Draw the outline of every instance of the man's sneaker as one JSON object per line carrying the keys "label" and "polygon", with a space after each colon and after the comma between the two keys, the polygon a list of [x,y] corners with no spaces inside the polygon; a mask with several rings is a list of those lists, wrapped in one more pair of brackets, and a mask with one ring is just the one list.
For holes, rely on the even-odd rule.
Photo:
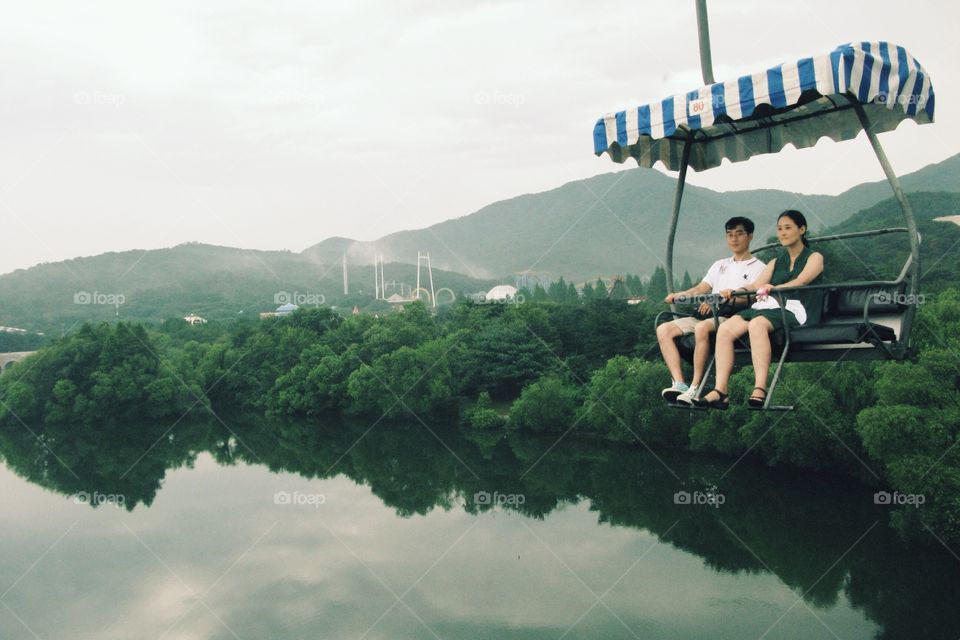
{"label": "man's sneaker", "polygon": [[689,406],[693,406],[695,404],[694,400],[697,395],[699,390],[698,386],[690,386],[687,391],[680,394],[675,401],[677,404],[681,404]]}
{"label": "man's sneaker", "polygon": [[671,387],[666,388],[662,390],[661,395],[663,399],[670,403],[676,403],[678,397],[689,389],[689,387],[686,383],[679,381],[674,381]]}

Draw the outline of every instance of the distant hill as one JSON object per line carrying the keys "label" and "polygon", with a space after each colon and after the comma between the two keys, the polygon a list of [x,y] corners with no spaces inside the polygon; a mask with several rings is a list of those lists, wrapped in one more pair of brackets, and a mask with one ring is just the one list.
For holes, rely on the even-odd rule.
{"label": "distant hill", "polygon": [[[923,291],[932,292],[960,284],[960,226],[954,222],[936,220],[940,218],[960,214],[960,194],[943,192],[921,192],[911,194],[910,201],[921,237],[921,287]],[[828,274],[831,281],[856,280],[893,279],[897,277],[910,252],[909,237],[904,232],[879,236],[826,243],[829,247],[829,252],[824,251],[828,266]],[[899,206],[894,198],[889,198],[858,213],[830,229],[830,233],[844,233],[882,228],[905,226]]]}
{"label": "distant hill", "polygon": [[[324,263],[339,259],[346,246],[352,255],[365,256],[381,253],[398,262],[414,262],[418,251],[429,251],[436,266],[484,278],[496,278],[531,269],[578,281],[628,272],[649,276],[663,258],[675,187],[675,178],[650,169],[639,168],[573,182],[543,193],[523,195],[486,206],[475,213],[418,230],[397,232],[371,242],[353,242],[343,238],[331,238],[306,249],[303,254]],[[702,272],[717,253],[726,250],[720,231],[723,221],[734,215],[748,215],[758,223],[758,237],[763,238],[772,233],[775,213],[791,206],[804,212],[815,231],[832,226],[892,195],[886,180],[857,186],[837,196],[807,195],[775,190],[720,192],[688,185],[685,190],[675,252],[675,266]],[[960,154],[900,178],[905,191],[960,191]]]}
{"label": "distant hill", "polygon": [[[417,251],[430,252],[436,289],[447,288],[458,294],[481,291],[501,282],[512,282],[512,273],[529,269],[576,282],[619,274],[651,275],[662,258],[676,180],[644,168],[572,182],[543,193],[524,195],[490,205],[473,214],[422,229],[395,233],[368,244],[332,237],[300,253],[248,250],[192,243],[159,250],[116,252],[36,266],[0,276],[0,324],[58,335],[83,321],[119,318],[154,321],[195,313],[211,320],[253,316],[276,307],[284,294],[312,296],[330,306],[388,309],[386,303],[373,301],[373,254],[386,256],[386,280],[415,284]],[[721,193],[698,187],[687,187],[677,239],[675,264],[679,273],[702,274],[709,262],[726,250],[720,230],[724,221],[734,215],[750,215],[758,224],[758,245],[774,231],[774,214],[789,206],[802,209],[816,231],[830,227],[842,230],[902,225],[886,181],[860,185],[838,196],[802,195],[772,189]],[[901,178],[921,222],[926,264],[932,266],[931,282],[948,281],[957,262],[950,246],[940,246],[937,237],[950,238],[959,230],[931,219],[960,212],[960,155]],[[903,239],[891,237],[857,250],[902,261],[901,252]],[[343,296],[341,260],[348,254],[350,294]]]}
{"label": "distant hill", "polygon": [[[374,274],[372,263],[365,265],[348,264],[349,295],[344,296],[341,260],[323,265],[300,254],[280,251],[256,251],[192,243],[159,250],[116,252],[46,264],[0,276],[0,325],[57,333],[70,330],[77,323],[117,318],[153,321],[195,313],[209,320],[225,320],[274,310],[280,303],[298,296],[302,303],[363,307],[373,304],[388,308],[385,302],[373,302]],[[434,269],[433,274],[436,290],[445,287],[458,294],[487,290],[495,282],[476,280],[458,273]],[[416,265],[386,263],[385,280],[412,284],[416,282]],[[426,283],[426,267],[421,274]]]}

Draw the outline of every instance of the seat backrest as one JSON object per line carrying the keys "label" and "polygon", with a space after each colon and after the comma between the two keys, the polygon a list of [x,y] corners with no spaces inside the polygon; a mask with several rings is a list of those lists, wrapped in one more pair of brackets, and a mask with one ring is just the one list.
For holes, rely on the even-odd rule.
{"label": "seat backrest", "polygon": [[825,298],[824,319],[831,317],[862,317],[864,312],[864,306],[869,298],[869,316],[901,313],[907,307],[905,294],[906,282],[895,285],[864,287],[839,287],[831,290]]}

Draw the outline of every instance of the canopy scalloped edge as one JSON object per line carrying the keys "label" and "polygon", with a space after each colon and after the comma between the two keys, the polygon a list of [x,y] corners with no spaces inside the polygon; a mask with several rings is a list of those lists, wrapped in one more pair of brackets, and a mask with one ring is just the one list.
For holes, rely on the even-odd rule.
{"label": "canopy scalloped edge", "polygon": [[759,73],[707,86],[654,103],[603,116],[594,127],[594,144],[596,156],[607,152],[616,163],[633,157],[641,167],[651,167],[659,161],[672,171],[680,168],[684,142],[691,140],[690,169],[701,170],[719,166],[724,158],[736,163],[756,155],[779,152],[787,143],[797,148],[811,147],[824,136],[838,142],[856,137],[863,130],[854,108],[858,104],[869,117],[872,132],[878,133],[894,129],[906,118],[924,124],[934,121],[934,91],[928,74],[904,48],[883,42],[875,43],[862,42],[840,46],[828,55],[781,64]]}

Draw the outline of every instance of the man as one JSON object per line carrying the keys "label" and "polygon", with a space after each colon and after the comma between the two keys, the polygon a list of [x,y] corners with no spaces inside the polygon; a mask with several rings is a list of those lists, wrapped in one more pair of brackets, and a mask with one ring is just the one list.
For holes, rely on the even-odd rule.
{"label": "man", "polygon": [[[697,308],[698,317],[681,317],[657,326],[657,337],[662,355],[672,377],[672,385],[661,392],[662,397],[669,402],[692,405],[702,379],[710,353],[710,335],[715,329],[711,305],[703,301]],[[720,292],[725,289],[737,289],[754,281],[766,265],[749,252],[755,226],[747,217],[735,216],[725,223],[726,239],[728,246],[733,253],[732,257],[716,261],[699,284],[685,291],[671,293],[664,299],[669,305],[677,297],[691,297]],[[690,386],[685,383],[681,365],[681,358],[674,339],[690,333],[695,333],[694,371]],[[729,315],[735,312],[735,308],[747,305],[747,298],[737,298],[725,309],[721,306],[721,314]],[[727,318],[721,316],[720,323]]]}

